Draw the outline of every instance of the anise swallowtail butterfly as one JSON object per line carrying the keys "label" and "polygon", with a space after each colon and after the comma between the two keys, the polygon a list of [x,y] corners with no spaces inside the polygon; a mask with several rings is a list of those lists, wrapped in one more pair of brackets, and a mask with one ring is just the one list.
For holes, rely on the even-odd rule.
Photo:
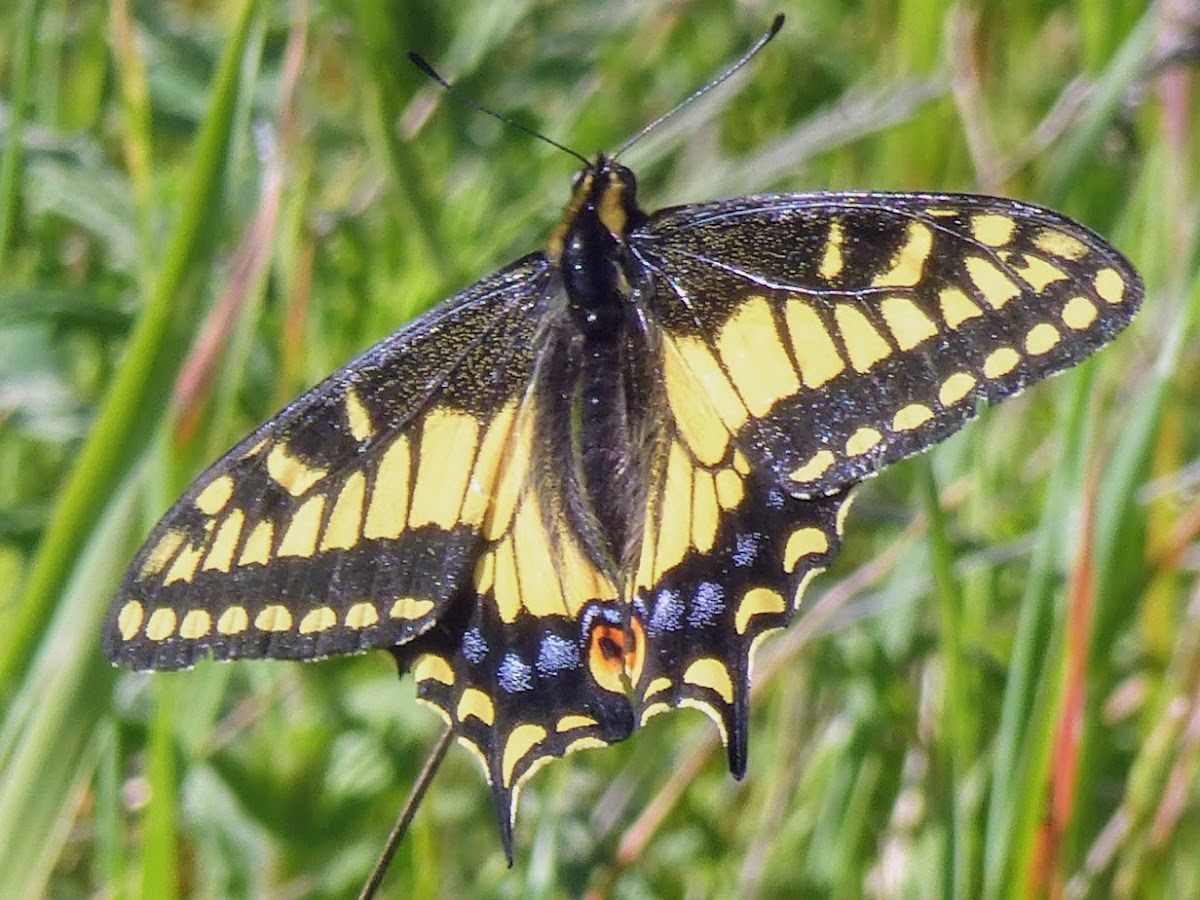
{"label": "anise swallowtail butterfly", "polygon": [[203,473],[153,530],[122,582],[105,624],[103,644],[111,661],[137,669],[179,669],[206,657],[312,659],[382,648],[415,677],[418,692],[483,764],[510,859],[516,791],[541,763],[579,749],[620,742],[655,714],[690,705],[710,714],[720,730],[736,777],[746,768],[750,658],[758,642],[791,620],[808,583],[836,554],[851,489],[884,466],[929,447],[964,426],[982,401],[994,403],[1087,357],[1130,323],[1143,287],[1131,263],[1099,236],[1052,210],[1006,199],[949,193],[823,193],[758,195],[643,212],[633,172],[601,154],[576,176],[566,208],[545,247],[486,277],[359,356],[268,421]]}

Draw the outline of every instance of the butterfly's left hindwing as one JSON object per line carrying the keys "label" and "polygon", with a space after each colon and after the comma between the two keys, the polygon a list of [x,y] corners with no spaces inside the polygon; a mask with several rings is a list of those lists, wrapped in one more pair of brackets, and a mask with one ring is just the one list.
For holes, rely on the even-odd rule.
{"label": "butterfly's left hindwing", "polygon": [[429,627],[470,581],[505,435],[490,426],[525,393],[532,372],[538,312],[545,300],[546,262],[534,255],[474,286],[364,354],[293,403],[206,471],[156,526],[123,581],[105,624],[104,647],[111,660],[135,668],[180,668],[210,654],[215,658],[264,657],[307,659],[406,643]]}

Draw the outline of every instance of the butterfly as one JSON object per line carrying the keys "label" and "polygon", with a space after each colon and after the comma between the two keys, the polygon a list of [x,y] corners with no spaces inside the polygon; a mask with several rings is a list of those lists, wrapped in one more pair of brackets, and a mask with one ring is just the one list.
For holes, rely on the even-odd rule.
{"label": "butterfly", "polygon": [[836,556],[852,489],[882,468],[947,438],[975,415],[981,402],[995,403],[1090,356],[1131,322],[1144,292],[1138,274],[1120,252],[1091,231],[1052,210],[1007,199],[952,193],[775,193],[643,211],[633,171],[602,154],[576,174],[563,215],[543,247],[471,285],[353,360],[260,427],[205,471],[153,529],[119,587],[104,625],[103,646],[112,662],[136,669],[180,669],[206,658],[310,659],[387,650],[459,741],[478,757],[492,792],[508,859],[518,790],[541,764],[574,751],[623,741],[655,715],[681,707],[699,708],[717,724],[735,777],[747,769],[750,660],[762,639],[791,621],[811,580]]}

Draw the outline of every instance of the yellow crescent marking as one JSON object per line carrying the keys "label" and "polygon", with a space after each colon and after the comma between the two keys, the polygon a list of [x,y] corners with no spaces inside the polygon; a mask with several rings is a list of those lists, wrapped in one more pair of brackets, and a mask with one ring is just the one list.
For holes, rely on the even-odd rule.
{"label": "yellow crescent marking", "polygon": [[309,558],[315,553],[325,501],[325,496],[318,494],[306,500],[294,514],[281,540],[277,553],[279,557],[291,556]]}
{"label": "yellow crescent marking", "polygon": [[348,477],[339,493],[321,538],[320,547],[322,551],[351,548],[358,544],[360,529],[363,518],[363,511],[366,483],[365,475],[360,471],[355,471]]}
{"label": "yellow crescent marking", "polygon": [[652,681],[647,687],[645,692],[642,697],[643,702],[658,693],[669,690],[674,685],[670,678],[660,676]]}
{"label": "yellow crescent marking", "polygon": [[326,470],[315,466],[310,466],[289,453],[285,444],[281,443],[273,447],[267,456],[267,470],[271,478],[294,497],[299,497],[328,475]]}
{"label": "yellow crescent marking", "polygon": [[447,685],[454,685],[455,677],[453,670],[445,659],[433,654],[423,654],[416,662],[413,669],[414,679],[419,682],[424,681],[435,681]]}
{"label": "yellow crescent marking", "polygon": [[206,610],[194,609],[186,613],[179,627],[179,634],[182,638],[192,640],[201,638],[209,634],[212,629],[212,617]]}
{"label": "yellow crescent marking", "polygon": [[877,429],[866,427],[860,427],[846,442],[846,453],[851,456],[858,456],[868,452],[880,443],[882,435]]}
{"label": "yellow crescent marking", "polygon": [[1047,352],[1060,342],[1061,335],[1057,328],[1047,322],[1036,325],[1027,333],[1025,341],[1025,350],[1032,355],[1040,355]]}
{"label": "yellow crescent marking", "polygon": [[395,601],[390,609],[389,616],[393,618],[412,620],[420,619],[432,612],[435,606],[433,601],[426,599],[420,599],[409,597],[404,597]]}
{"label": "yellow crescent marking", "polygon": [[1062,319],[1069,327],[1075,330],[1087,329],[1097,318],[1097,309],[1091,301],[1082,296],[1075,296],[1066,303],[1062,312]]}
{"label": "yellow crescent marking", "polygon": [[799,380],[782,343],[770,305],[765,297],[756,295],[746,299],[723,326],[717,344],[722,360],[747,408],[755,416],[765,416],[778,400],[794,395],[799,389]]}
{"label": "yellow crescent marking", "polygon": [[1094,283],[1097,294],[1106,302],[1110,304],[1119,304],[1124,297],[1125,283],[1117,271],[1111,268],[1105,268],[1098,272],[1095,277]]}
{"label": "yellow crescent marking", "polygon": [[129,600],[122,607],[118,615],[117,622],[118,628],[123,639],[127,641],[132,639],[140,629],[145,614],[143,605],[138,600]]}
{"label": "yellow crescent marking", "polygon": [[300,634],[310,634],[324,631],[335,626],[337,621],[337,616],[333,609],[327,606],[323,606],[311,610],[302,617],[298,630]]}
{"label": "yellow crescent marking", "polygon": [[503,754],[502,769],[503,782],[506,787],[511,785],[516,766],[537,744],[544,740],[547,735],[546,729],[540,725],[528,724],[522,724],[513,729],[506,742]]}
{"label": "yellow crescent marking", "polygon": [[807,303],[794,299],[788,301],[785,308],[785,317],[794,353],[804,386],[810,388],[819,387],[845,370],[845,364],[838,352],[836,345],[819,314]]}
{"label": "yellow crescent marking", "polygon": [[150,641],[161,641],[171,636],[174,632],[177,620],[175,611],[168,607],[160,607],[151,614],[146,625],[145,634]]}
{"label": "yellow crescent marking", "polygon": [[190,584],[204,552],[202,547],[190,543],[180,551],[165,574],[163,582],[164,586],[180,580]]}
{"label": "yellow crescent marking", "polygon": [[601,748],[607,746],[606,742],[594,736],[583,736],[569,743],[565,748],[563,752],[564,756],[581,750]]}
{"label": "yellow crescent marking", "polygon": [[254,625],[256,629],[266,632],[282,632],[291,630],[293,623],[293,618],[288,608],[280,604],[271,604],[263,608],[255,618]]}
{"label": "yellow crescent marking", "polygon": [[369,412],[352,387],[347,390],[344,401],[348,425],[352,436],[361,443],[365,441],[372,436],[374,431]]}
{"label": "yellow crescent marking", "polygon": [[844,263],[842,248],[844,237],[840,220],[835,218],[830,223],[826,244],[818,272],[821,277],[828,281],[833,279],[841,273]]}
{"label": "yellow crescent marking", "polygon": [[802,527],[792,532],[788,539],[784,554],[784,570],[789,573],[794,571],[800,559],[806,556],[826,553],[829,549],[828,537],[819,527]]}
{"label": "yellow crescent marking", "polygon": [[639,719],[639,725],[644,725],[650,719],[657,715],[664,713],[669,712],[671,708],[668,704],[660,702],[645,707]]}
{"label": "yellow crescent marking", "polygon": [[975,303],[971,301],[961,289],[955,288],[946,288],[940,292],[939,298],[942,315],[948,327],[956,330],[965,320],[983,315],[982,311]]}
{"label": "yellow crescent marking", "polygon": [[210,483],[196,496],[194,503],[201,511],[210,516],[214,516],[222,510],[228,502],[232,495],[234,486],[233,478],[228,475],[223,475],[216,478]]}
{"label": "yellow crescent marking", "polygon": [[933,412],[929,407],[921,404],[909,404],[902,408],[896,413],[891,428],[896,431],[908,431],[916,428],[933,418]]}
{"label": "yellow crescent marking", "polygon": [[684,682],[695,686],[709,689],[715,692],[727,703],[732,703],[734,694],[732,683],[728,669],[724,663],[718,659],[711,657],[707,657],[696,660],[688,667],[683,676]]}
{"label": "yellow crescent marking", "polygon": [[842,303],[835,306],[835,321],[844,341],[849,360],[854,369],[861,373],[865,373],[878,362],[890,356],[893,352],[886,341],[870,323],[862,312],[851,305]]}
{"label": "yellow crescent marking", "polygon": [[799,586],[798,586],[793,599],[793,608],[798,609],[807,590],[812,580],[825,571],[825,567],[815,567],[803,575]]}
{"label": "yellow crescent marking", "polygon": [[495,720],[495,707],[491,699],[482,691],[476,688],[466,688],[461,696],[456,709],[456,717],[459,722],[465,721],[469,716],[473,716],[489,726],[493,725]]}
{"label": "yellow crescent marking", "polygon": [[884,299],[881,304],[881,309],[885,322],[902,350],[910,350],[937,334],[936,325],[918,307],[912,300],[905,297],[892,296]]}
{"label": "yellow crescent marking", "polygon": [[992,351],[984,361],[983,372],[987,378],[996,378],[1011,372],[1020,361],[1020,356],[1015,349],[1008,347],[1002,347]]}
{"label": "yellow crescent marking", "polygon": [[265,564],[269,563],[274,530],[273,522],[264,519],[255,526],[246,542],[238,561],[238,566],[244,566],[250,564]]}
{"label": "yellow crescent marking", "polygon": [[363,531],[364,537],[370,539],[396,539],[405,528],[407,519],[410,466],[410,450],[407,436],[401,435],[391,442],[382,454],[372,489]]}
{"label": "yellow crescent marking", "polygon": [[217,632],[223,635],[233,635],[245,632],[249,626],[249,619],[246,609],[240,606],[230,606],[219,616],[217,623]]}
{"label": "yellow crescent marking", "polygon": [[933,242],[933,234],[930,228],[918,222],[910,222],[907,227],[905,242],[896,253],[889,270],[876,276],[872,283],[872,287],[913,287],[920,283],[925,263],[929,257]]}
{"label": "yellow crescent marking", "polygon": [[949,376],[943,383],[939,391],[939,400],[942,405],[948,407],[959,401],[969,394],[977,382],[975,377],[965,372],[958,372]]}
{"label": "yellow crescent marking", "polygon": [[581,728],[596,727],[599,723],[597,720],[589,716],[577,714],[569,714],[561,717],[556,723],[555,728],[556,732],[565,732]]}
{"label": "yellow crescent marking", "polygon": [[245,519],[244,511],[234,508],[225,518],[218,528],[211,547],[201,567],[202,571],[214,570],[228,573],[232,565],[234,553],[241,535]]}
{"label": "yellow crescent marking", "polygon": [[344,624],[346,628],[360,629],[372,626],[379,622],[379,614],[374,604],[366,601],[353,604],[347,610],[344,617]]}
{"label": "yellow crescent marking", "polygon": [[[735,626],[738,634],[745,634],[751,619],[759,615],[785,613],[787,608],[783,596],[777,591],[762,587],[756,587],[746,592],[739,604],[735,619]],[[730,688],[730,700],[733,694]]]}
{"label": "yellow crescent marking", "polygon": [[814,480],[821,476],[834,464],[836,460],[832,452],[828,450],[820,450],[806,462],[792,472],[789,477],[792,481],[805,482]]}

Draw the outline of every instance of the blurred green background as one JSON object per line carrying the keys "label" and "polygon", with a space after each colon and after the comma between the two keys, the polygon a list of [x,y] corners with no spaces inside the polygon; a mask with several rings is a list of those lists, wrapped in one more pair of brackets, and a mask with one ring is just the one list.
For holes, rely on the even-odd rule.
{"label": "blurred green background", "polygon": [[356,892],[440,726],[383,654],[317,663],[204,664],[185,674],[137,675],[111,669],[99,654],[99,625],[115,583],[153,521],[203,466],[282,404],[421,310],[543,241],[565,202],[575,163],[566,155],[449,100],[404,60],[416,48],[471,95],[588,154],[614,147],[738,55],[782,7],[788,26],[746,72],[631,149],[647,207],[770,189],[982,190],[1053,205],[1119,245],[1144,272],[1148,300],[1132,329],[1093,361],[994,411],[928,456],[899,465],[861,490],[838,565],[809,591],[805,616],[759,654],[748,777],[730,780],[710,722],[693,710],[658,718],[627,743],[550,765],[521,792],[515,868],[505,868],[488,793],[470,755],[453,749],[384,885],[394,897],[1019,896],[1200,897],[1200,467],[1200,397],[1196,62],[1200,17],[1195,0],[804,2],[505,2],[12,0],[0,12],[0,544],[0,897],[348,896]]}

